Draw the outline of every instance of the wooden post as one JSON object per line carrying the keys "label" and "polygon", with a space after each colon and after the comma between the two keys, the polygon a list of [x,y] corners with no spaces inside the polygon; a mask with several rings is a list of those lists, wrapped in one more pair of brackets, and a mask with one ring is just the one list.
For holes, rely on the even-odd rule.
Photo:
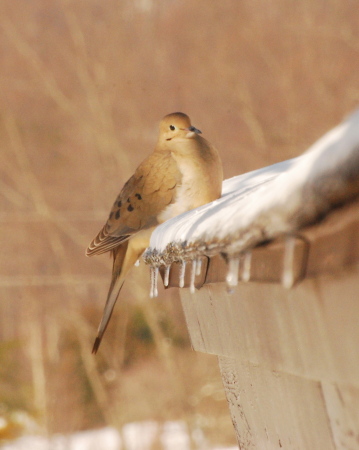
{"label": "wooden post", "polygon": [[[251,277],[252,282],[240,282],[232,294],[228,294],[225,278],[227,267],[225,262],[218,257],[210,260],[205,284],[193,294],[187,288],[179,290],[193,349],[217,355],[228,402],[240,449],[258,449],[293,448],[301,450],[359,448],[359,202],[355,202],[333,212],[324,222],[303,230],[293,261],[297,284],[289,290],[281,284],[286,241],[275,243],[253,250]],[[177,269],[172,265],[170,285],[177,285]],[[305,257],[302,242],[307,242],[308,250]],[[189,273],[186,278],[186,287],[189,283]]]}

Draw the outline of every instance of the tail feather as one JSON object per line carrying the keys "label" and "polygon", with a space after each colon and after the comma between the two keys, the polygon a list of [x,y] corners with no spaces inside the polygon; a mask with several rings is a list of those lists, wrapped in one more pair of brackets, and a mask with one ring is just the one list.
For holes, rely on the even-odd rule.
{"label": "tail feather", "polygon": [[116,302],[124,282],[125,277],[131,266],[125,259],[128,247],[128,242],[126,242],[112,251],[114,260],[113,267],[112,279],[107,298],[102,318],[100,323],[95,341],[93,346],[92,353],[96,354],[112,314]]}
{"label": "tail feather", "polygon": [[126,276],[128,272],[147,247],[149,243],[149,239],[153,229],[147,229],[140,232],[134,237],[124,242],[120,245],[112,250],[112,254],[114,259],[113,268],[112,279],[102,318],[98,330],[97,336],[93,346],[92,353],[96,353],[100,345],[104,333],[111,317],[113,310]]}

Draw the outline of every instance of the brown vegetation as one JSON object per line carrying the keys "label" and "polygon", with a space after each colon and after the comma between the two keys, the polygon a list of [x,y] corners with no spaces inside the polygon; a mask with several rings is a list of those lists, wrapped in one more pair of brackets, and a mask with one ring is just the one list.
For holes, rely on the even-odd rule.
{"label": "brown vegetation", "polygon": [[159,118],[178,109],[189,114],[204,135],[221,150],[226,178],[297,155],[356,106],[359,99],[359,8],[350,0],[291,1],[281,0],[270,2],[225,0],[221,2],[165,0],[108,1],[90,0],[20,0],[0,4],[1,91],[0,130],[1,157],[0,174],[1,277],[0,380],[1,410],[26,409],[36,416],[46,432],[65,432],[108,424],[119,425],[132,420],[185,418],[192,427],[199,422],[217,442],[234,441],[225,402],[221,392],[216,360],[191,352],[176,291],[161,292],[159,300],[148,300],[147,267],[136,268],[127,282],[99,355],[95,359],[90,352],[110,279],[110,260],[105,257],[86,259],[83,253],[88,243],[101,226],[118,191],[139,162],[153,149]]}

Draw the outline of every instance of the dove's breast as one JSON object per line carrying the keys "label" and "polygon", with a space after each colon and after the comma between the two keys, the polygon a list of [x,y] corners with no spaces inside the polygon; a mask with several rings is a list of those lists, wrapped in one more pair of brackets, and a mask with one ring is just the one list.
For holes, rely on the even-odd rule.
{"label": "dove's breast", "polygon": [[192,159],[186,158],[176,155],[175,158],[182,176],[181,181],[176,187],[176,194],[173,202],[164,209],[158,216],[159,224],[171,218],[210,202],[218,198],[220,194],[220,190],[214,188],[215,182],[211,178],[211,166],[204,164],[202,159]]}

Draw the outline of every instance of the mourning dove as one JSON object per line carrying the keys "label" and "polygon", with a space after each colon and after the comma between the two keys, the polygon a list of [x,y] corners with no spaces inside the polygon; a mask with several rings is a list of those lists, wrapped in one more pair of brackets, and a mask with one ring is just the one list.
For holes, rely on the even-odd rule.
{"label": "mourning dove", "polygon": [[158,141],[153,153],[143,161],[123,187],[112,208],[107,222],[88,247],[85,255],[90,256],[111,251],[113,256],[113,268],[112,279],[104,310],[92,351],[96,354],[127,273],[149,245],[150,236],[157,225],[177,215],[217,199],[221,194],[223,175],[222,164],[217,150],[206,140],[200,136],[201,131],[192,126],[189,117],[182,113],[173,113],[164,117],[160,123]]}

